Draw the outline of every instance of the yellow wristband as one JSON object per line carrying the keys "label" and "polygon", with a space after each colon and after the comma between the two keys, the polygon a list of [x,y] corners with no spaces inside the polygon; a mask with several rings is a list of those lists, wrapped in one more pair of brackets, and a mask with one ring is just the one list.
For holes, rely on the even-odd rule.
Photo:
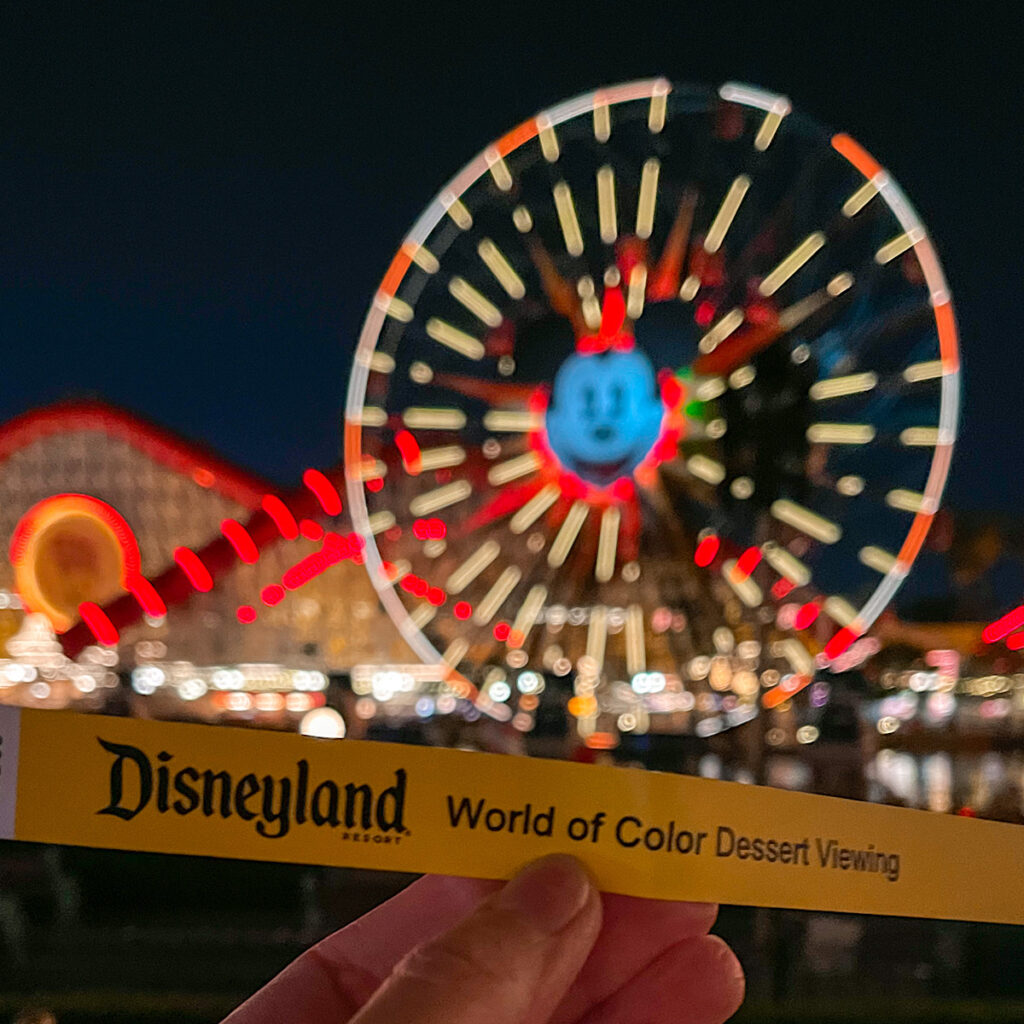
{"label": "yellow wristband", "polygon": [[365,741],[316,740],[292,734],[0,707],[0,838],[119,849],[506,879],[528,860],[557,851],[581,857],[605,891],[650,898],[1024,924],[1024,829],[1011,825],[780,790],[646,771]]}

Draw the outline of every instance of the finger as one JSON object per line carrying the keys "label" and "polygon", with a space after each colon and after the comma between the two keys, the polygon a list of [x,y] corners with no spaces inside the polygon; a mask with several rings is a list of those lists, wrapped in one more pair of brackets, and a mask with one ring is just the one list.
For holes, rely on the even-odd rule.
{"label": "finger", "polygon": [[734,1014],[742,1002],[745,990],[745,982],[742,967],[726,943],[718,937],[709,935],[683,942],[666,950],[642,971],[579,1020],[581,1024],[630,1024],[641,1019],[647,1024],[721,1024]]}
{"label": "finger", "polygon": [[585,870],[573,857],[554,855],[532,863],[499,892],[485,900],[466,920],[407,956],[351,1024],[523,1024],[546,1021],[578,973],[601,928],[601,902]]}
{"label": "finger", "polygon": [[685,940],[706,935],[714,923],[718,909],[716,904],[661,901],[607,894],[603,896],[603,924],[600,936],[578,977],[552,1017],[553,1024],[567,1024],[578,1020],[586,1011],[602,1002],[667,949]]}
{"label": "finger", "polygon": [[229,1016],[223,1024],[277,1024],[284,1020],[300,1020],[307,1024],[343,1024],[368,1000],[400,960],[414,947],[434,938],[467,916],[485,896],[501,887],[499,882],[440,876],[425,876],[379,907],[305,952]]}
{"label": "finger", "polygon": [[445,932],[468,915],[488,896],[502,888],[502,882],[488,880],[436,875],[427,875],[416,881],[392,898],[343,929],[326,938],[316,947],[324,959],[355,966],[379,975],[381,980],[391,973],[396,964],[414,948]]}

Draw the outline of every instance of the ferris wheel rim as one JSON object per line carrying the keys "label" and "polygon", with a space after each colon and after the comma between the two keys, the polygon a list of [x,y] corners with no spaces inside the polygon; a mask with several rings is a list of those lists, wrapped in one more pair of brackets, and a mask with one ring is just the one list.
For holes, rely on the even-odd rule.
{"label": "ferris wheel rim", "polygon": [[[424,663],[437,666],[445,662],[442,654],[413,619],[388,576],[370,524],[363,479],[358,469],[362,459],[362,410],[373,355],[385,321],[387,307],[423,245],[460,196],[490,171],[494,164],[537,137],[545,126],[556,126],[600,107],[653,98],[686,89],[714,92],[720,99],[783,118],[792,110],[788,97],[732,80],[713,90],[698,86],[677,85],[660,76],[591,90],[541,111],[487,145],[439,190],[408,231],[382,278],[361,328],[350,373],[345,407],[344,440],[346,491],[354,527],[365,543],[365,563],[377,595],[407,643]],[[925,280],[938,334],[942,372],[938,428],[940,438],[935,447],[921,501],[894,562],[845,628],[855,639],[866,632],[895,595],[919,554],[943,495],[948,476],[959,423],[960,385],[959,341],[951,294],[928,232],[901,188],[879,162],[848,134],[838,133],[826,136],[833,149],[873,185],[909,239]]]}

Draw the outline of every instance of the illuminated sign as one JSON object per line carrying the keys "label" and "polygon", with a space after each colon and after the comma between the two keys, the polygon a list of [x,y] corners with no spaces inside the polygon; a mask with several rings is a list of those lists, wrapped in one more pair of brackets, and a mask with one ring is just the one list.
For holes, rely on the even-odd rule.
{"label": "illuminated sign", "polygon": [[11,540],[10,560],[14,570],[16,588],[27,610],[45,614],[59,633],[65,631],[79,619],[79,605],[85,602],[105,603],[116,596],[140,573],[140,557],[138,543],[124,518],[108,504],[88,495],[62,494],[47,498],[33,506],[19,521]]}

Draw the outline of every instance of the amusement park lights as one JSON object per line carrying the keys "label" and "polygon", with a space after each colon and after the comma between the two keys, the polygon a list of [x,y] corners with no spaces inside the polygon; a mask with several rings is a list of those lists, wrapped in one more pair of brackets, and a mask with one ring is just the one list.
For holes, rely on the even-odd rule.
{"label": "amusement park lights", "polygon": [[[240,623],[255,623],[342,559],[365,564],[383,605],[437,680],[379,674],[352,679],[359,699],[419,714],[440,694],[494,718],[539,696],[521,681],[570,682],[581,737],[606,750],[618,742],[605,713],[641,732],[671,697],[680,728],[711,735],[763,710],[780,713],[823,672],[855,668],[872,650],[868,629],[910,569],[938,505],[955,435],[958,368],[956,331],[945,283],[927,233],[887,173],[853,138],[823,133],[779,96],[732,82],[715,91],[675,87],[661,79],[616,86],[545,111],[488,147],[447,185],[403,241],[376,292],[355,355],[345,415],[345,502],[356,532],[340,533],[340,473],[310,469],[288,500],[267,494],[249,520],[226,518],[209,546],[176,548],[172,569],[109,605],[83,605],[83,624],[64,639],[69,652],[91,632],[108,645],[137,616],[211,590],[231,567],[256,563],[267,544],[302,537],[318,546],[234,610]],[[785,144],[795,167],[828,165],[835,189],[807,192],[800,226],[772,233],[769,196],[793,184],[760,156]],[[722,159],[701,184],[671,156],[705,147]],[[926,344],[904,325],[912,307],[929,326]],[[871,324],[887,324],[886,359],[873,349]],[[880,414],[874,395],[896,394],[901,412]],[[605,145],[634,158],[612,163]],[[899,470],[886,469],[890,451],[898,451]]]}

